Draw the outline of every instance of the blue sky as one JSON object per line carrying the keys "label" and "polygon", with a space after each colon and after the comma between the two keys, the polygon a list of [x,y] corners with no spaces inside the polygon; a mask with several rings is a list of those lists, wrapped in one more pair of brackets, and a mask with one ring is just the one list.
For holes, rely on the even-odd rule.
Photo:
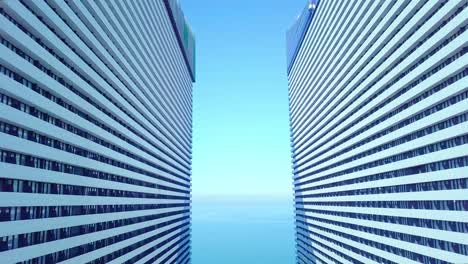
{"label": "blue sky", "polygon": [[193,194],[192,217],[192,259],[194,264],[209,264],[214,263],[235,264],[239,263],[276,264],[295,263],[292,179],[289,133],[288,92],[286,65],[285,33],[305,5],[305,0],[270,1],[262,0],[240,0],[230,1],[208,0],[181,0],[182,7],[196,36],[197,50],[197,80],[194,87],[193,158],[192,185]]}
{"label": "blue sky", "polygon": [[208,0],[182,0],[181,5],[195,34],[197,46],[197,80],[194,88],[193,181],[193,198],[210,195],[226,195],[230,196],[255,195],[282,196],[292,199],[291,164],[288,115],[288,100],[285,51],[285,32],[293,22],[306,3],[302,0],[289,1],[243,0],[230,1]]}

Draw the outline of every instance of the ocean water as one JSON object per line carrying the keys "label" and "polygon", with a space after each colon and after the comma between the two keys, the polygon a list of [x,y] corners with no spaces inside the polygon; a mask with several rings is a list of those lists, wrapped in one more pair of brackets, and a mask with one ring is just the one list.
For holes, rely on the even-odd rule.
{"label": "ocean water", "polygon": [[192,264],[209,264],[213,263],[220,264],[282,264],[295,263],[294,227],[293,206],[292,198],[268,197],[206,197],[202,198],[194,198],[192,206]]}

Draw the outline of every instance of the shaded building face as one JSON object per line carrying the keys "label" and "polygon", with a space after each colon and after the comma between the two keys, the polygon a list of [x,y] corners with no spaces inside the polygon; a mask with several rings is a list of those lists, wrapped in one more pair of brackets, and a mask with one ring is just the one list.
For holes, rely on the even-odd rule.
{"label": "shaded building face", "polygon": [[322,0],[310,2],[287,34],[291,140],[294,178],[297,254],[297,263],[463,263],[468,261],[468,177],[468,62],[467,1],[367,1],[363,2]]}
{"label": "shaded building face", "polygon": [[0,263],[186,263],[190,261],[190,209],[191,205],[192,85],[194,81],[194,39],[179,6],[173,1],[30,1],[8,0],[0,3]]}

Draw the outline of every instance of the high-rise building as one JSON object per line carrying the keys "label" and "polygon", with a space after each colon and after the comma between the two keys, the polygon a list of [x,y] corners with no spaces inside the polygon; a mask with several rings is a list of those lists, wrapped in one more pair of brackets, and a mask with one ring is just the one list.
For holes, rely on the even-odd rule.
{"label": "high-rise building", "polygon": [[468,31],[468,0],[446,1],[350,1],[316,0],[309,3],[287,34],[290,119],[296,214],[297,263],[468,263]]}
{"label": "high-rise building", "polygon": [[195,76],[194,37],[176,0],[145,1],[67,0],[1,0],[0,8],[0,263],[186,263],[190,262],[191,155],[192,135],[192,85]]}

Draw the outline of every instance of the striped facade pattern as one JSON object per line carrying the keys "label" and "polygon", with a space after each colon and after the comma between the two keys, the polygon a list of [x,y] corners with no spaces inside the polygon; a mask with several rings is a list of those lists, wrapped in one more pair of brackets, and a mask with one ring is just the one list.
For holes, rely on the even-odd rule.
{"label": "striped facade pattern", "polygon": [[163,1],[47,0],[2,0],[0,6],[0,263],[190,263],[190,240],[192,113],[192,78],[180,46],[167,3]]}
{"label": "striped facade pattern", "polygon": [[297,263],[468,263],[468,11],[468,0],[446,1],[410,1],[341,1],[323,0],[315,8],[314,19],[304,28],[305,33],[288,75],[289,83],[290,118],[295,200]]}

